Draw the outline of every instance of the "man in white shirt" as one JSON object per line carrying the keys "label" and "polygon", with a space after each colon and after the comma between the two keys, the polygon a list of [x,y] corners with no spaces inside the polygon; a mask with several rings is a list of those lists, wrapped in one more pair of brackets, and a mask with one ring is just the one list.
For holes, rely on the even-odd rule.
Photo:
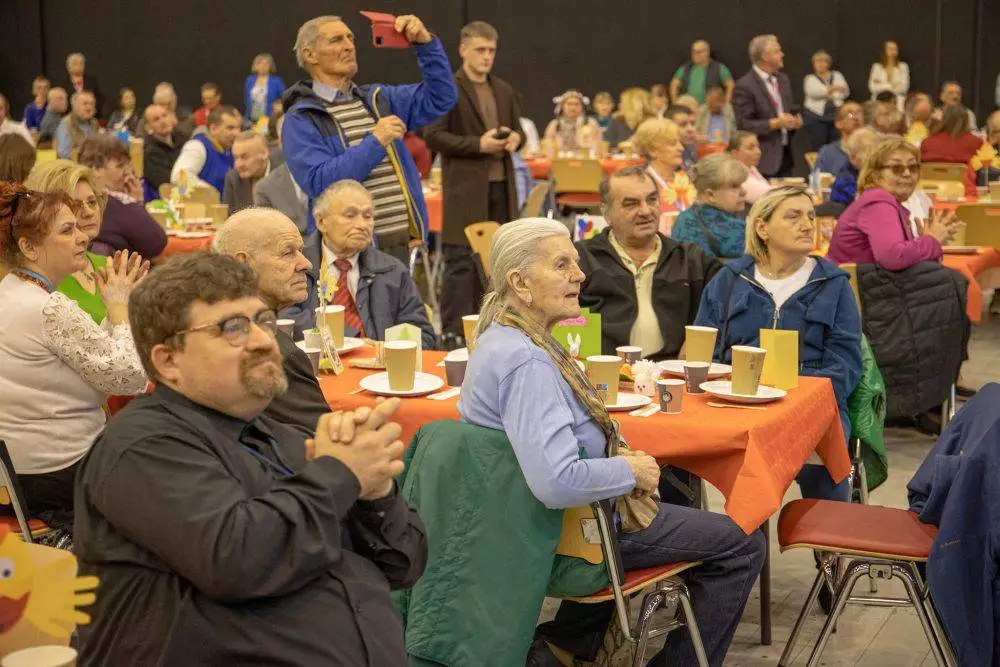
{"label": "man in white shirt", "polygon": [[356,180],[340,180],[331,185],[314,201],[313,212],[319,234],[313,234],[307,239],[304,253],[313,266],[308,275],[309,298],[288,311],[282,316],[296,319],[296,332],[314,327],[316,309],[319,305],[319,290],[323,290],[327,304],[345,306],[345,336],[382,340],[386,329],[404,322],[421,328],[423,350],[437,347],[437,338],[418,290],[405,265],[394,257],[371,246],[374,230],[374,204],[371,194]]}
{"label": "man in white shirt", "polygon": [[254,205],[255,190],[260,180],[269,174],[272,168],[267,140],[263,135],[249,130],[238,135],[232,144],[232,151],[234,166],[226,175],[222,197],[222,202],[228,205],[231,214]]}
{"label": "man in white shirt", "polygon": [[17,134],[23,137],[32,147],[36,144],[30,132],[24,123],[14,121],[9,116],[9,104],[6,97],[0,94],[0,135],[7,134]]}
{"label": "man in white shirt", "polygon": [[216,189],[221,195],[224,189],[226,175],[233,166],[232,145],[241,128],[242,115],[232,106],[219,106],[209,114],[207,132],[196,136],[185,143],[171,173],[171,183],[180,184],[180,173],[184,172],[188,186],[209,185]]}

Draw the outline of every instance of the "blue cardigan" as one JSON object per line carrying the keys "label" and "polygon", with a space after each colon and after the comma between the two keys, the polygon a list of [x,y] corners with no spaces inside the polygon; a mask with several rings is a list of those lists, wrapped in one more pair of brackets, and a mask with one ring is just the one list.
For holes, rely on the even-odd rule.
{"label": "blue cardigan", "polygon": [[[267,98],[265,106],[265,114],[270,116],[271,106],[275,101],[280,99],[286,88],[285,84],[280,76],[273,74],[269,76],[267,84]],[[257,75],[252,73],[246,78],[244,89],[244,117],[250,120],[250,114],[252,110],[253,104],[251,97],[251,92],[256,83]]]}
{"label": "blue cardigan", "polygon": [[800,375],[826,377],[832,381],[845,437],[850,437],[850,424],[846,402],[859,380],[862,368],[860,343],[861,322],[847,273],[819,257],[807,284],[778,309],[770,295],[754,278],[754,259],[747,255],[724,266],[704,290],[695,324],[720,329],[714,357],[724,363],[731,363],[731,346],[736,345],[759,345],[761,329],[773,328],[799,331],[799,353]]}
{"label": "blue cardigan", "polygon": [[939,527],[928,561],[927,574],[933,601],[961,665],[1000,666],[1000,635],[997,631],[995,616],[1000,610],[1000,587],[998,583],[998,553],[1000,549],[1000,432],[1000,384],[992,383],[985,386],[959,410],[908,485],[910,510],[919,513],[920,520]]}

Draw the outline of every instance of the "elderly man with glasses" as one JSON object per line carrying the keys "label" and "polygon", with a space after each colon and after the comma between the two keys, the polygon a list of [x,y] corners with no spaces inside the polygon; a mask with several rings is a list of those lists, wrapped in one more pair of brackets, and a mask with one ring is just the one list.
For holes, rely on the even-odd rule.
{"label": "elderly man with glasses", "polygon": [[161,266],[131,294],[129,315],[140,361],[157,384],[154,392],[133,402],[109,424],[82,465],[77,478],[77,553],[83,572],[98,575],[101,581],[90,624],[80,630],[80,665],[268,664],[381,666],[406,664],[403,629],[388,591],[412,585],[422,572],[428,555],[424,530],[417,515],[398,496],[393,478],[403,470],[399,425],[387,421],[399,402],[388,401],[371,410],[323,415],[311,439],[264,414],[272,400],[288,388],[276,334],[276,314],[260,296],[253,270],[234,257],[197,253]]}

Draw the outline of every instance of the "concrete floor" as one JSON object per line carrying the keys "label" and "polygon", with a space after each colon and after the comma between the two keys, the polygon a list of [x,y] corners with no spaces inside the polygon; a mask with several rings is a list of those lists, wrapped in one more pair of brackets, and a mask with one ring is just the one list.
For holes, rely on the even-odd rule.
{"label": "concrete floor", "polygon": [[[934,665],[924,633],[914,612],[908,608],[885,608],[850,605],[844,613],[822,656],[821,664],[830,666],[899,667]],[[797,550],[780,555],[772,527],[772,599],[773,645],[766,647],[760,645],[760,611],[758,590],[752,593],[729,652],[726,665],[733,667],[773,667],[777,663],[815,575],[814,561],[811,551]],[[889,457],[889,477],[886,483],[871,494],[871,504],[907,508],[906,485],[934,443],[934,439],[912,430],[886,429],[886,441]],[[970,358],[963,368],[962,385],[977,389],[987,382],[1000,380],[1000,316],[975,327],[970,345]],[[804,665],[825,617],[814,611],[798,641],[792,664]],[[881,582],[878,595],[904,597],[902,585],[897,582]],[[710,510],[722,512],[722,495],[710,488]],[[556,606],[548,600],[541,616],[549,619]],[[799,497],[797,485],[786,493],[785,503]],[[868,590],[863,578],[856,589],[860,594]]]}

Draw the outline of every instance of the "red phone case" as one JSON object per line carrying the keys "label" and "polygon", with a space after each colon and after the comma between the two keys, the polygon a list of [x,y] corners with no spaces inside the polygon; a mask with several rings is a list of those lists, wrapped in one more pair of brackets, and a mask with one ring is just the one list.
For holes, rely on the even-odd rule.
{"label": "red phone case", "polygon": [[406,38],[402,33],[396,31],[394,27],[396,17],[390,14],[370,11],[361,11],[360,13],[371,21],[373,40],[373,45],[377,48],[409,48],[410,44]]}

